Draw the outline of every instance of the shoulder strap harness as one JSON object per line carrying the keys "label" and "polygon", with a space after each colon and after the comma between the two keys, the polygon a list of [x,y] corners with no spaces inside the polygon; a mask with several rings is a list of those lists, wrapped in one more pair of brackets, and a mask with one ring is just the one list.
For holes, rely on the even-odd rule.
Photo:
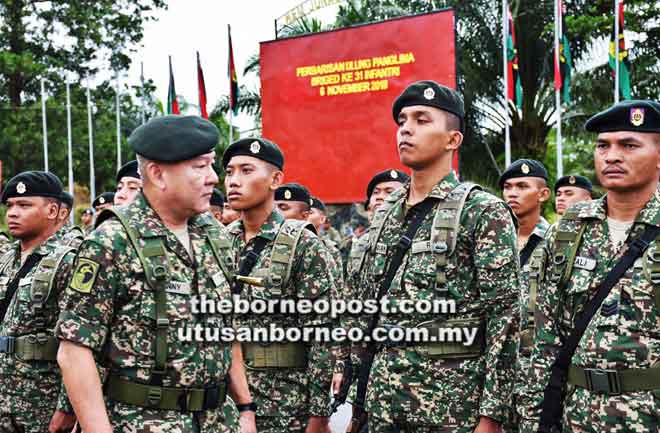
{"label": "shoulder strap harness", "polygon": [[291,274],[297,246],[305,229],[311,230],[315,234],[314,226],[310,223],[293,220],[286,220],[280,228],[273,243],[270,258],[270,267],[268,273],[271,290],[276,294],[281,295],[288,284]]}

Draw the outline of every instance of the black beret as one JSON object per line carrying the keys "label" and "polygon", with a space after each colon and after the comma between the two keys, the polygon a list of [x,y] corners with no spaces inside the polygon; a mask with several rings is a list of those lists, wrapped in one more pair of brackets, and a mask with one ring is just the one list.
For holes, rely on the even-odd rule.
{"label": "black beret", "polygon": [[95,208],[101,205],[109,204],[112,205],[114,201],[115,192],[104,192],[94,199],[92,206]]}
{"label": "black beret", "polygon": [[646,133],[660,133],[660,102],[651,100],[629,100],[616,103],[608,109],[597,114],[592,117],[586,122],[585,127],[587,131],[596,133],[620,131],[628,131]]}
{"label": "black beret", "polygon": [[250,156],[265,161],[274,165],[282,171],[284,164],[284,156],[278,145],[264,138],[245,138],[231,143],[225,151],[223,155],[222,162],[223,168],[226,168],[232,157],[241,155],[246,156]]}
{"label": "black beret", "polygon": [[504,186],[504,182],[510,179],[524,177],[534,177],[541,178],[547,181],[548,179],[548,172],[542,163],[538,161],[530,159],[518,159],[511,164],[502,174],[498,183],[501,190]]}
{"label": "black beret", "polygon": [[140,155],[150,160],[164,162],[176,162],[188,160],[213,151],[218,142],[219,132],[216,126],[209,121],[197,116],[168,115],[153,118],[133,131],[128,140],[136,154]]}
{"label": "black beret", "polygon": [[409,180],[409,176],[402,171],[393,169],[389,169],[378,173],[371,179],[367,187],[367,196],[365,204],[365,207],[368,207],[368,204],[373,191],[378,184],[385,182],[391,182],[393,181],[398,182],[405,183]]}
{"label": "black beret", "polygon": [[60,196],[60,201],[68,207],[73,209],[74,200],[74,196],[67,192],[68,191],[63,191],[61,197]]}
{"label": "black beret", "polygon": [[296,183],[288,183],[281,186],[276,190],[275,195],[275,200],[284,201],[292,201],[307,203],[310,207],[312,203],[311,196],[307,188],[300,184]]}
{"label": "black beret", "polygon": [[559,188],[567,186],[576,187],[584,189],[592,193],[593,186],[590,180],[583,176],[575,175],[570,175],[568,176],[564,176],[557,180],[554,187],[555,194]]}
{"label": "black beret", "polygon": [[327,211],[326,208],[325,204],[318,198],[316,197],[311,197],[311,203],[312,201],[311,207],[314,208],[318,209],[325,213]]}
{"label": "black beret", "polygon": [[62,183],[58,177],[52,173],[41,171],[26,171],[15,176],[8,181],[2,193],[1,202],[6,203],[9,198],[20,197],[45,197],[54,198],[61,201],[62,197],[63,187]]}
{"label": "black beret", "polygon": [[451,113],[457,116],[461,121],[461,126],[465,116],[464,103],[460,94],[454,90],[430,80],[425,80],[416,82],[410,85],[398,96],[393,105],[392,112],[395,122],[398,122],[398,116],[403,108],[409,106],[418,105],[434,107]]}
{"label": "black beret", "polygon": [[128,162],[121,167],[117,173],[116,178],[116,182],[119,183],[123,177],[132,177],[138,179],[142,178],[141,177],[138,171],[138,164],[136,160],[133,160]]}
{"label": "black beret", "polygon": [[212,195],[210,199],[210,205],[213,206],[223,207],[225,201],[222,192],[215,188],[214,187]]}
{"label": "black beret", "polygon": [[94,211],[92,208],[88,208],[86,209],[81,213],[84,214],[88,214],[93,215]]}

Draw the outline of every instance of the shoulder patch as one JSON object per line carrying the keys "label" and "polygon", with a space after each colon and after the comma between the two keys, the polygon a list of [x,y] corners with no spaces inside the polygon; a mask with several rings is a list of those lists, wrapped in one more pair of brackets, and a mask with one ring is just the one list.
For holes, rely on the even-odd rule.
{"label": "shoulder patch", "polygon": [[79,258],[78,263],[70,283],[70,288],[79,292],[89,294],[91,291],[99,271],[100,265],[97,263],[91,260],[83,258]]}

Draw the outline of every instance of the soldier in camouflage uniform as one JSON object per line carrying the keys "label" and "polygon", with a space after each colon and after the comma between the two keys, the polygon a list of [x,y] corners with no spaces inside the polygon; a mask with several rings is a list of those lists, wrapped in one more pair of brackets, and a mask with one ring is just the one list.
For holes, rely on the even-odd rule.
{"label": "soldier in camouflage uniform", "polygon": [[555,208],[558,215],[563,215],[567,208],[580,201],[588,201],[592,199],[592,193],[593,187],[591,181],[584,176],[574,175],[567,175],[569,176],[564,176],[557,180],[554,187],[555,195]]}
{"label": "soldier in camouflage uniform", "polygon": [[63,190],[60,201],[60,208],[58,220],[58,227],[57,231],[54,235],[58,243],[75,248],[79,247],[86,233],[79,227],[70,225],[69,222],[70,214],[73,208],[74,202],[74,196]]}
{"label": "soldier in camouflage uniform", "polygon": [[122,206],[130,203],[135,200],[142,187],[142,180],[138,168],[138,164],[136,160],[131,160],[122,166],[117,173],[116,178],[117,188],[113,198],[113,202],[115,206]]}
{"label": "soldier in camouflage uniform", "polygon": [[520,400],[524,399],[523,394],[527,390],[529,363],[534,332],[533,319],[537,288],[535,279],[530,285],[529,277],[530,273],[537,274],[545,235],[550,225],[542,215],[543,205],[550,197],[550,191],[547,185],[548,174],[543,164],[536,160],[520,159],[511,164],[500,177],[499,185],[502,190],[503,198],[510,207],[517,218],[518,224],[518,247],[520,251],[521,281],[520,290],[520,319],[521,329],[517,363],[516,369],[517,375],[514,387],[512,417],[505,429],[508,432],[518,431],[520,419]]}
{"label": "soldier in camouflage uniform", "polygon": [[[238,344],[232,345],[211,338],[191,339],[190,333],[196,328],[218,331],[231,326],[230,316],[193,309],[193,299],[203,296],[214,303],[230,298],[229,280],[232,270],[222,248],[229,243],[225,233],[207,212],[212,189],[218,178],[212,167],[215,155],[213,150],[218,140],[218,130],[212,123],[194,116],[165,116],[151,120],[134,131],[128,141],[138,156],[144,189],[131,204],[103,211],[96,229],[85,240],[78,253],[74,272],[67,289],[66,308],[61,314],[56,332],[61,341],[58,357],[67,391],[84,432],[228,432],[221,410],[229,381],[229,391],[238,403],[251,402]],[[244,414],[241,424],[245,431],[255,432],[253,415]],[[97,363],[108,373],[99,378]]]}
{"label": "soldier in camouflage uniform", "polygon": [[[314,301],[329,300],[335,284],[331,270],[332,259],[322,243],[305,222],[285,219],[274,207],[274,192],[282,184],[284,157],[276,144],[261,138],[249,138],[232,143],[224,153],[222,162],[226,172],[225,183],[228,199],[232,208],[241,212],[242,218],[227,228],[232,238],[233,248],[241,254],[237,259],[239,271],[254,279],[237,287],[236,293],[246,300],[303,299]],[[292,342],[266,344],[251,342],[242,344],[250,387],[255,400],[257,413],[257,426],[260,433],[316,432],[327,431],[329,411],[329,393],[333,366],[327,360],[328,346],[315,340],[308,343]],[[318,314],[277,314],[260,315],[247,313],[237,318],[237,326],[252,328],[277,328],[326,327],[331,325],[331,316]],[[254,258],[252,269],[248,271],[245,264],[250,257]]]}
{"label": "soldier in camouflage uniform", "polygon": [[87,208],[82,212],[81,217],[81,227],[86,235],[93,230],[94,226],[94,212],[92,208]]}
{"label": "soldier in camouflage uniform", "polygon": [[[600,183],[608,192],[601,199],[579,203],[568,209],[560,221],[552,227],[546,242],[536,317],[537,333],[532,354],[530,389],[535,400],[525,409],[522,432],[537,432],[545,388],[549,380],[552,365],[562,345],[575,327],[576,318],[618,261],[630,247],[630,241],[637,238],[646,227],[660,225],[660,190],[658,186],[660,169],[660,102],[632,100],[619,103],[589,119],[585,126],[588,131],[598,133],[594,154],[595,171]],[[660,246],[656,239],[615,284],[589,323],[571,359],[564,397],[563,417],[557,421],[565,432],[657,432],[660,428],[660,290],[657,280]]]}
{"label": "soldier in camouflage uniform", "polygon": [[[435,330],[452,327],[465,333],[452,342],[391,342],[379,348],[371,369],[366,398],[370,432],[498,432],[510,409],[517,341],[518,313],[515,307],[519,288],[518,258],[515,242],[515,229],[510,211],[502,201],[470,184],[461,184],[451,169],[452,156],[462,143],[463,101],[457,92],[431,81],[420,81],[408,86],[393,104],[393,116],[399,127],[397,137],[400,161],[412,169],[411,182],[390,195],[378,209],[370,226],[369,243],[359,285],[362,299],[377,298],[389,262],[401,242],[410,246],[387,289],[388,306],[396,308],[403,300],[434,300],[455,301],[455,308],[449,308],[449,314],[403,313],[399,310],[380,316],[378,324],[386,329],[428,327],[431,335],[440,336]],[[427,199],[433,206],[410,242],[400,241],[407,225]]]}
{"label": "soldier in camouflage uniform", "polygon": [[7,220],[12,234],[17,241],[0,259],[0,389],[0,432],[29,432],[62,431],[72,426],[75,420],[74,414],[56,411],[61,382],[61,376],[56,360],[58,342],[52,333],[62,305],[63,294],[75,255],[73,249],[62,247],[54,235],[57,228],[60,205],[58,200],[62,190],[62,184],[54,174],[43,172],[24,172],[11,179],[3,191],[2,202],[8,205]]}

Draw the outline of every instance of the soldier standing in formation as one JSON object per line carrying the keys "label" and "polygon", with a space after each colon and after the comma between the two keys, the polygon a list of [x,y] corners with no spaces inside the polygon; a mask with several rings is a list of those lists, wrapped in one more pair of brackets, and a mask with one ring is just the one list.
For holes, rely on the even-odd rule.
{"label": "soldier standing in formation", "polygon": [[138,164],[136,160],[131,160],[122,166],[117,173],[116,178],[117,188],[113,198],[113,202],[115,206],[120,206],[128,204],[135,200],[142,187],[142,180],[138,168]]}
{"label": "soldier standing in formation", "polygon": [[[215,302],[230,297],[230,267],[221,251],[228,241],[223,230],[207,212],[213,187],[219,179],[212,168],[218,137],[218,129],[209,122],[194,116],[164,116],[150,121],[133,132],[128,141],[137,154],[144,188],[131,204],[106,210],[101,215],[97,229],[88,236],[78,252],[74,273],[67,288],[66,307],[59,320],[56,332],[61,341],[58,358],[66,388],[83,430],[87,432],[224,432],[228,430],[220,410],[228,390],[238,404],[251,403],[239,347],[217,342],[181,339],[179,332],[200,326],[212,329],[232,326],[230,316],[191,311],[193,297],[202,296]],[[245,412],[241,420],[244,431],[254,432],[254,416]],[[107,373],[99,377],[97,362]]]}
{"label": "soldier standing in formation", "polygon": [[559,426],[565,432],[658,432],[660,407],[660,337],[658,333],[660,317],[660,292],[657,275],[660,270],[660,248],[656,240],[660,234],[660,102],[634,100],[619,103],[589,119],[586,130],[598,134],[594,154],[595,169],[599,182],[608,193],[601,199],[579,203],[568,209],[547,236],[537,311],[537,333],[531,360],[531,390],[534,400],[527,409],[522,431],[536,432],[541,418],[541,431],[550,431],[551,426]]}
{"label": "soldier standing in formation", "polygon": [[222,224],[224,203],[225,202],[224,197],[221,191],[214,187],[213,192],[210,201],[210,212],[219,223]]}
{"label": "soldier standing in formation", "polygon": [[7,206],[7,220],[10,232],[17,241],[0,259],[0,362],[0,432],[14,432],[41,433],[49,430],[55,432],[71,427],[75,420],[74,414],[56,410],[61,384],[61,376],[56,360],[58,341],[52,332],[63,304],[63,296],[75,255],[73,249],[60,246],[57,240],[58,221],[62,188],[60,180],[52,173],[33,171],[19,174],[8,182],[2,194],[1,202]]}
{"label": "soldier standing in formation", "polygon": [[591,196],[593,187],[591,182],[586,177],[577,175],[569,175],[558,179],[554,186],[556,201],[555,205],[556,213],[560,216],[564,214],[566,210],[574,204],[578,202],[591,200],[593,196]]}

